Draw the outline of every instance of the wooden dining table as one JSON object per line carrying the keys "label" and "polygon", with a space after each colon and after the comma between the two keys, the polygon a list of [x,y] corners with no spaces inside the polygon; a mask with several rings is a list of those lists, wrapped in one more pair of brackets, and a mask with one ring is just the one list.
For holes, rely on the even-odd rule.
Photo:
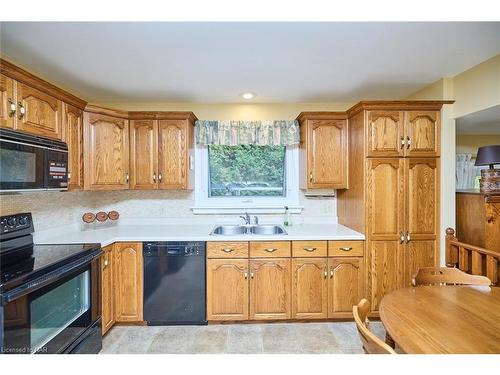
{"label": "wooden dining table", "polygon": [[380,317],[387,332],[403,352],[410,354],[455,354],[478,353],[495,353],[500,354],[500,288],[483,286],[420,286],[396,290],[383,297],[379,309]]}

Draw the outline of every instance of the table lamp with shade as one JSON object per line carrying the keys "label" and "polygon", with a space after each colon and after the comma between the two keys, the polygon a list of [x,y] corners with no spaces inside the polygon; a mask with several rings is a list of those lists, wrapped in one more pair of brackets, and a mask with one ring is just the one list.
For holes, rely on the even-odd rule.
{"label": "table lamp with shade", "polygon": [[495,169],[494,166],[496,164],[500,164],[500,145],[491,145],[487,146],[479,147],[475,163],[475,166],[479,166],[488,165],[490,169],[482,169],[481,172],[480,191],[486,193],[491,193],[500,194],[500,169]]}

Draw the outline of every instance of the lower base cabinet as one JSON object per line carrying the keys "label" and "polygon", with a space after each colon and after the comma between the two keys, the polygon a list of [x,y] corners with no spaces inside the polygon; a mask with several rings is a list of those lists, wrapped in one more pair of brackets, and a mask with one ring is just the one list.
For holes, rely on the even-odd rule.
{"label": "lower base cabinet", "polygon": [[351,314],[353,305],[357,305],[364,296],[364,271],[363,258],[358,257],[354,258],[328,259],[329,269],[329,275],[330,281],[328,286],[329,294],[329,311],[328,316],[332,318],[339,316]]}
{"label": "lower base cabinet", "polygon": [[102,336],[115,324],[114,294],[113,292],[114,286],[114,274],[113,245],[110,245],[103,248],[103,254],[101,258],[101,299],[102,311],[101,315],[102,319]]}
{"label": "lower base cabinet", "polygon": [[327,258],[298,258],[292,260],[292,317],[298,319],[323,319],[328,317],[328,274],[327,272],[328,262]]}
{"label": "lower base cabinet", "polygon": [[247,259],[209,259],[207,262],[207,319],[223,321],[226,320],[247,320],[249,317],[249,265]]}
{"label": "lower base cabinet", "polygon": [[289,319],[291,316],[291,297],[290,292],[291,270],[291,259],[281,259],[267,258],[265,259],[250,259],[250,312],[249,317],[253,320],[272,320]]}
{"label": "lower base cabinet", "polygon": [[[272,320],[346,318],[352,316],[352,306],[357,304],[365,296],[363,242],[359,241],[351,246],[343,246],[344,250],[341,255],[330,257],[316,257],[312,249],[319,249],[323,247],[326,256],[326,242],[318,245],[319,241],[310,246],[304,246],[305,241],[301,241],[300,248],[308,249],[313,254],[302,257],[253,258],[246,254],[248,247],[241,243],[209,243],[208,248],[226,250],[209,252],[207,263],[207,320],[212,321]],[[238,254],[241,258],[230,258],[238,244],[242,250]],[[268,241],[264,247],[270,250],[282,246],[282,243],[273,247]],[[257,243],[251,243],[250,249],[259,247]],[[352,256],[345,252],[355,248]]]}
{"label": "lower base cabinet", "polygon": [[116,322],[138,323],[143,321],[143,266],[142,243],[116,243],[103,248],[104,253],[101,258],[101,278],[102,332],[103,336]]}

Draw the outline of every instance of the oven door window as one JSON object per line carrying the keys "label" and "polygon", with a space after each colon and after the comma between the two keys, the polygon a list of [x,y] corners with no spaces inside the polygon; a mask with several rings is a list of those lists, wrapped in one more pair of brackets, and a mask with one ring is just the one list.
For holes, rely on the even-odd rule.
{"label": "oven door window", "polygon": [[33,351],[38,351],[43,352],[47,347],[48,343],[55,340],[62,335],[76,336],[82,331],[82,324],[77,324],[85,315],[89,315],[91,303],[90,288],[90,270],[85,271],[59,285],[53,289],[32,299],[30,304],[31,322],[31,341],[30,346]]}
{"label": "oven door window", "polygon": [[4,140],[0,140],[0,190],[12,190],[35,189],[44,189],[45,149],[12,141]]}

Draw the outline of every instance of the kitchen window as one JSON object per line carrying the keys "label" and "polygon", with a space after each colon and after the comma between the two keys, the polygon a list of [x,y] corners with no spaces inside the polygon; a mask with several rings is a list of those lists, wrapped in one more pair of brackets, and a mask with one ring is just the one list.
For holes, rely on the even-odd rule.
{"label": "kitchen window", "polygon": [[218,145],[196,146],[196,173],[195,196],[196,204],[193,209],[193,213],[239,213],[245,211],[256,213],[282,213],[284,206],[289,206],[292,212],[300,212],[298,197],[298,146],[265,145],[267,146],[246,144],[244,145]]}

